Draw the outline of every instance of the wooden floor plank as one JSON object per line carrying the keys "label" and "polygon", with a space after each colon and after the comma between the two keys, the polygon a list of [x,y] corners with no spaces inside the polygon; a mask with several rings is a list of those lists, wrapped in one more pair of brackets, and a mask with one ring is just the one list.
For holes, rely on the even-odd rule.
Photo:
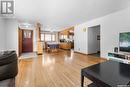
{"label": "wooden floor plank", "polygon": [[[84,55],[76,53],[75,53],[72,51],[66,51],[60,50],[60,52],[56,53],[46,53],[45,51],[43,56],[41,55],[36,58],[25,59],[21,59],[19,63],[19,71],[18,75],[16,79],[16,87],[80,87],[80,70],[85,67],[86,67],[102,62],[106,61],[103,59],[91,56]],[[91,83],[91,81],[87,79],[85,79],[85,85],[87,85]]]}

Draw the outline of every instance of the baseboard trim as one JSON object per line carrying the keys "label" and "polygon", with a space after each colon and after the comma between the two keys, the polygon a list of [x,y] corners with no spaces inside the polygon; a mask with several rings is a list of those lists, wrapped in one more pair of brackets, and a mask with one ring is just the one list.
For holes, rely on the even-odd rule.
{"label": "baseboard trim", "polygon": [[[74,51],[74,53],[76,53],[84,55],[89,56],[90,54],[81,53],[81,52]],[[98,57],[104,60],[107,60],[107,58],[102,57]]]}
{"label": "baseboard trim", "polygon": [[88,55],[87,54],[76,51],[73,52],[76,53],[84,55]]}

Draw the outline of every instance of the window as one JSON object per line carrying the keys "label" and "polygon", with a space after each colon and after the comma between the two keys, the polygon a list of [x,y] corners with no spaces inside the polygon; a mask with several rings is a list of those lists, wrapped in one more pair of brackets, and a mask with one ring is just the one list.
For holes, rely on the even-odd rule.
{"label": "window", "polygon": [[68,38],[67,35],[61,35],[61,39],[67,39]]}
{"label": "window", "polygon": [[44,33],[45,34],[41,34],[41,41],[56,41],[56,34],[52,34]]}
{"label": "window", "polygon": [[24,31],[24,38],[31,38],[31,31],[25,30]]}
{"label": "window", "polygon": [[64,36],[62,34],[60,39],[64,39]]}
{"label": "window", "polygon": [[56,37],[54,33],[52,36],[52,41],[56,41]]}
{"label": "window", "polygon": [[64,35],[64,39],[68,39],[67,35]]}
{"label": "window", "polygon": [[46,34],[41,34],[41,41],[44,41],[44,35]]}
{"label": "window", "polygon": [[51,34],[45,34],[45,41],[51,41]]}

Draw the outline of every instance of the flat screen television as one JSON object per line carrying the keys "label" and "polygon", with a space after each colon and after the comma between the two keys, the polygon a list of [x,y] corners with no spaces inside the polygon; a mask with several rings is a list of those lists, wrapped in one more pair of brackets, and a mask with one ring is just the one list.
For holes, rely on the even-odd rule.
{"label": "flat screen television", "polygon": [[130,32],[123,32],[125,33],[120,33],[119,38],[119,51],[126,52],[130,52]]}

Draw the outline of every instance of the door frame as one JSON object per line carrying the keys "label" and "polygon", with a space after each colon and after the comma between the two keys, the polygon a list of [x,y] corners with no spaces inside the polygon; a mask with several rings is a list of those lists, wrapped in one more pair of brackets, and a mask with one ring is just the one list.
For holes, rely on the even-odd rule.
{"label": "door frame", "polygon": [[[100,47],[100,57],[101,55],[101,25],[99,24],[100,25],[96,25],[88,27],[87,38],[87,42],[90,42],[88,41],[89,35],[88,33],[90,32],[88,31],[95,27],[99,27],[100,33],[100,38],[99,36],[100,42],[99,40],[100,44],[99,43]],[[88,48],[88,53],[89,55],[94,54],[96,53],[89,53],[89,49]],[[89,44],[86,46],[89,47]]]}
{"label": "door frame", "polygon": [[18,55],[20,56],[22,53],[22,28],[21,30],[18,26]]}
{"label": "door frame", "polygon": [[33,33],[34,33],[32,29],[24,29],[18,28],[18,49],[19,57],[22,53],[22,51],[23,43],[22,45],[23,41],[23,34],[22,34],[24,30],[31,30],[32,32],[32,53],[34,50],[34,42],[33,44],[34,37]]}

